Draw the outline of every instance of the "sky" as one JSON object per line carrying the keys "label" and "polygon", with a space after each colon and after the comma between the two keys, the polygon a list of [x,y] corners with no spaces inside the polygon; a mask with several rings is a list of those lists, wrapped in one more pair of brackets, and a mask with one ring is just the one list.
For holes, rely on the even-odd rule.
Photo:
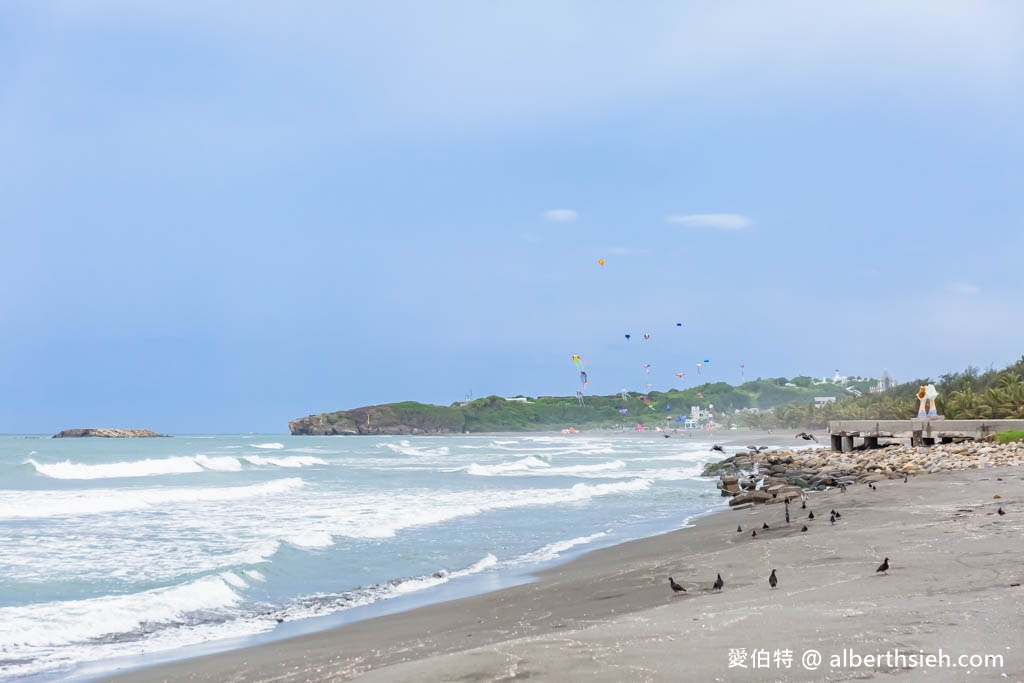
{"label": "sky", "polygon": [[580,383],[571,355],[585,359],[592,394],[777,376],[892,375],[901,381],[1014,362],[1024,353],[1024,229],[1024,5],[1013,1],[535,2],[238,3],[6,0],[0,14],[0,433],[52,433],[72,427],[137,427],[172,433],[285,433],[290,418],[398,400],[448,404],[468,396],[573,395]]}

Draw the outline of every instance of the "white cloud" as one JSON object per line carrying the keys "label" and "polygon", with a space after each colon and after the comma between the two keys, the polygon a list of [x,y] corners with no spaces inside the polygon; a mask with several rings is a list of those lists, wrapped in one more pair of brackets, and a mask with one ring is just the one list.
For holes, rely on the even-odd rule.
{"label": "white cloud", "polygon": [[549,210],[543,213],[543,217],[545,221],[565,223],[575,222],[579,216],[575,210],[567,209],[555,209],[553,210]]}
{"label": "white cloud", "polygon": [[739,214],[698,214],[680,215],[676,214],[668,217],[668,222],[694,228],[709,228],[723,230],[739,230],[750,226],[754,222],[749,218]]}
{"label": "white cloud", "polygon": [[946,285],[946,290],[952,294],[963,295],[973,295],[979,293],[981,289],[977,286],[966,282],[955,282]]}

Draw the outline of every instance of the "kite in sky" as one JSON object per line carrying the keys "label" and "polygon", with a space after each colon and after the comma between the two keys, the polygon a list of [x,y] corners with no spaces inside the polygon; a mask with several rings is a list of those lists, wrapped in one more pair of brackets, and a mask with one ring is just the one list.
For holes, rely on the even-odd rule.
{"label": "kite in sky", "polygon": [[585,388],[589,383],[583,359],[578,355],[573,355],[572,358],[574,364],[580,372],[580,380]]}

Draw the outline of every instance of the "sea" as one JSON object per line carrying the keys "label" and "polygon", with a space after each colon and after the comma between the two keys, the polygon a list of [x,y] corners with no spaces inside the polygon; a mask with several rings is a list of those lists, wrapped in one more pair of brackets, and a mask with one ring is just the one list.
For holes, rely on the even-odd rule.
{"label": "sea", "polygon": [[704,465],[716,459],[707,432],[408,436],[181,435],[168,438],[118,439],[0,435],[0,679],[26,681],[91,680],[113,672],[325,629],[356,620],[526,582],[533,573],[594,549],[685,527],[696,516],[723,505],[712,480],[699,477]]}

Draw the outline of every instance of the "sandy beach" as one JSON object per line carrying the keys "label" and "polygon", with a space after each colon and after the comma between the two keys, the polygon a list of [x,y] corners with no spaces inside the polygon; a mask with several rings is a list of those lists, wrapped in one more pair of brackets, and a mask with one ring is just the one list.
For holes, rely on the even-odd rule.
{"label": "sandy beach", "polygon": [[[292,639],[129,672],[114,681],[493,681],[513,679],[631,681],[831,681],[842,680],[1019,681],[1024,679],[1024,587],[1024,472],[1016,468],[989,468],[885,481],[874,490],[864,485],[808,495],[807,510],[791,504],[791,524],[785,524],[782,504],[730,510],[703,517],[691,528],[598,550],[539,575],[535,583],[372,619]],[[668,585],[669,575],[688,590],[675,596]],[[885,556],[891,559],[887,576],[875,571]],[[768,588],[770,570],[777,569],[778,589]],[[726,585],[719,593],[711,587],[720,572]],[[829,524],[831,508],[842,514],[836,525]]]}

